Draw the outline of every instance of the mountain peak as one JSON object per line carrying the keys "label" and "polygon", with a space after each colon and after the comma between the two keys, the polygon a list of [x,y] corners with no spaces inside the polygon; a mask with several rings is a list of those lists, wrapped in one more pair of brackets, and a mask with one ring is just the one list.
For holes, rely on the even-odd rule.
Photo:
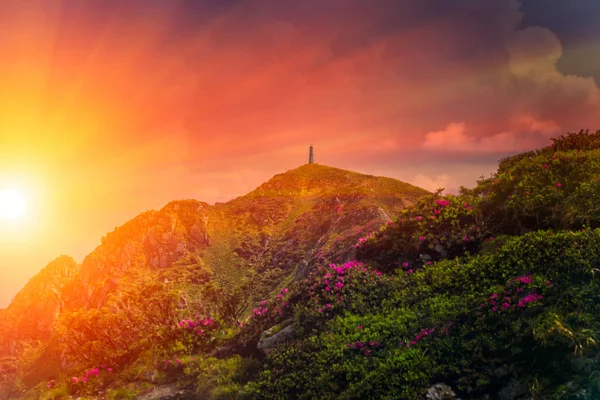
{"label": "mountain peak", "polygon": [[298,195],[313,195],[334,194],[338,196],[354,195],[393,194],[399,194],[411,196],[421,196],[431,193],[423,189],[392,178],[370,175],[319,164],[305,164],[294,169],[278,174],[247,195],[251,197],[256,196],[264,197]]}

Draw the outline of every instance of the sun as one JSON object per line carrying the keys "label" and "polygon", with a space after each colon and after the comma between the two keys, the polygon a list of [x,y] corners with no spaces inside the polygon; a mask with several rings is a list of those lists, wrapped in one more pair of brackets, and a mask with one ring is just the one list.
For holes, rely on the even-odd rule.
{"label": "sun", "polygon": [[26,201],[25,197],[19,190],[15,189],[0,189],[0,218],[5,219],[17,219],[21,217],[25,214],[26,208]]}

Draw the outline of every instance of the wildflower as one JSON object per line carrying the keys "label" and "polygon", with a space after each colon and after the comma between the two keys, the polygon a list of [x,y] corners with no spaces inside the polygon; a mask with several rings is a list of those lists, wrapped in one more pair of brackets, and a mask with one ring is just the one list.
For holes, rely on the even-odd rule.
{"label": "wildflower", "polygon": [[320,313],[322,313],[322,308],[319,308],[318,311]]}
{"label": "wildflower", "polygon": [[431,265],[431,261],[427,261],[427,265]]}
{"label": "wildflower", "polygon": [[502,304],[502,307],[506,309],[510,308],[510,303],[506,302]]}
{"label": "wildflower", "polygon": [[495,306],[491,309],[495,312],[497,311],[497,307]]}
{"label": "wildflower", "polygon": [[359,325],[357,329],[359,330],[363,330],[363,326],[361,325]]}
{"label": "wildflower", "polygon": [[333,306],[329,303],[327,303],[326,306],[326,308],[330,308]]}
{"label": "wildflower", "polygon": [[419,221],[423,218],[421,216],[417,216],[416,219],[418,221]]}
{"label": "wildflower", "polygon": [[558,183],[557,181],[556,186],[558,188],[562,187],[562,185],[559,181]]}
{"label": "wildflower", "polygon": [[78,377],[72,377],[72,381],[73,383],[77,383],[78,381]]}
{"label": "wildflower", "polygon": [[410,268],[407,272],[409,275],[413,273],[413,270],[411,269]]}
{"label": "wildflower", "polygon": [[438,209],[434,209],[434,213],[435,215],[439,215],[440,214],[440,210]]}
{"label": "wildflower", "polygon": [[87,377],[81,377],[80,380],[85,383],[86,381],[87,383]]}
{"label": "wildflower", "polygon": [[425,239],[425,237],[424,236],[420,236],[419,239],[420,241],[424,241]]}
{"label": "wildflower", "polygon": [[408,267],[409,263],[408,265],[408,261],[407,263],[406,261],[402,263],[403,267]]}
{"label": "wildflower", "polygon": [[523,276],[518,278],[518,280],[522,283],[526,284],[527,285],[532,283],[532,278],[529,276]]}
{"label": "wildflower", "polygon": [[108,373],[112,373],[113,369],[110,367],[108,368],[107,369]]}
{"label": "wildflower", "polygon": [[495,299],[499,296],[495,293],[491,295],[490,297],[491,299]]}

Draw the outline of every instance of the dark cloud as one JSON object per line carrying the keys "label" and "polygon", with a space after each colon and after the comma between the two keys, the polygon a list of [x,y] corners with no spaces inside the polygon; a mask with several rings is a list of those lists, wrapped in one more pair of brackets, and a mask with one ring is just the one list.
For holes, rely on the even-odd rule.
{"label": "dark cloud", "polygon": [[594,77],[596,82],[600,86],[600,23],[600,2],[596,0],[521,0],[521,10],[524,14],[520,28],[535,26],[545,27],[555,33],[564,47],[563,55],[558,61],[557,66],[560,71],[567,74]]}

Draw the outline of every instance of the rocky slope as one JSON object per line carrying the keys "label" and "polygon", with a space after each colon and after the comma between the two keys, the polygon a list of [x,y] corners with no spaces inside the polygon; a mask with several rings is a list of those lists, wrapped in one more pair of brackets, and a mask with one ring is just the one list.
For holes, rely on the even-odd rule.
{"label": "rocky slope", "polygon": [[247,195],[214,206],[191,200],[172,202],[159,211],[147,211],[102,238],[102,244],[83,260],[80,273],[65,289],[66,307],[73,309],[80,307],[100,307],[105,304],[109,293],[119,292],[119,280],[137,267],[166,271],[179,261],[178,267],[191,258],[202,264],[219,285],[236,284],[249,269],[258,272],[268,272],[272,281],[279,282],[295,274],[302,277],[315,262],[337,262],[348,258],[358,238],[382,225],[428,192],[424,190],[393,179],[370,176],[321,165],[306,165],[276,176]]}
{"label": "rocky slope", "polygon": [[63,290],[78,273],[80,267],[75,260],[68,256],[61,256],[50,263],[29,281],[26,285],[15,297],[7,309],[0,310],[0,352],[15,354],[19,349],[19,342],[42,340],[50,335],[53,329],[53,324],[59,314],[64,308]]}

